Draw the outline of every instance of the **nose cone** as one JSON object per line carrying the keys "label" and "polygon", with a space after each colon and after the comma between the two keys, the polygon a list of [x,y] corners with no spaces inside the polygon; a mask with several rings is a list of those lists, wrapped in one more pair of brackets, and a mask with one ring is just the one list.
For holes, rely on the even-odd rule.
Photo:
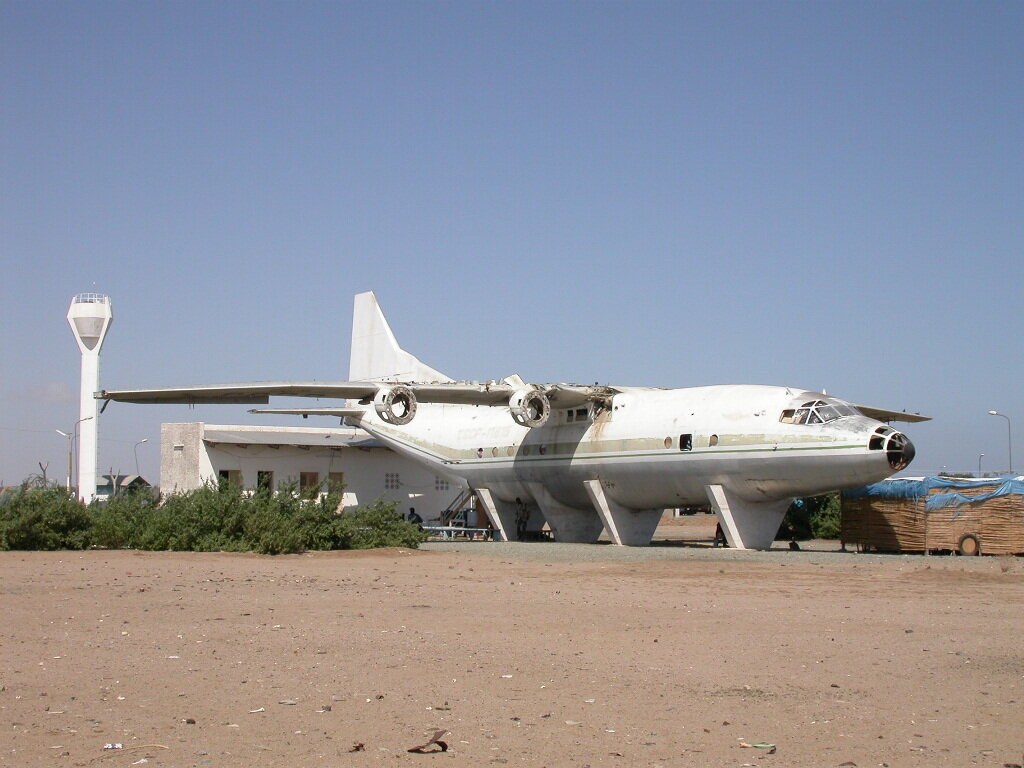
{"label": "nose cone", "polygon": [[888,462],[894,471],[900,471],[906,468],[912,461],[916,454],[916,450],[912,442],[903,433],[895,432],[888,437],[885,450]]}

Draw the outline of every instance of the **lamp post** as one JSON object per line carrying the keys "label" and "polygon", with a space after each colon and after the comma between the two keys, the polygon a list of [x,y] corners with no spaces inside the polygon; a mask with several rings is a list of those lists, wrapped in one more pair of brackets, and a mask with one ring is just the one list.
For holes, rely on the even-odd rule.
{"label": "lamp post", "polygon": [[1008,450],[1009,472],[1013,475],[1012,446],[1012,439],[1011,422],[1008,416],[995,410],[989,410],[988,415],[1000,416],[1006,419],[1007,423],[1008,437]]}
{"label": "lamp post", "polygon": [[57,429],[56,433],[68,439],[69,442],[68,451],[67,483],[66,486],[68,492],[70,492],[71,488],[73,464],[73,435]]}
{"label": "lamp post", "polygon": [[986,455],[982,452],[979,456],[978,463],[978,475],[979,479],[982,476],[981,472],[982,462],[982,458]]}
{"label": "lamp post", "polygon": [[67,490],[70,491],[72,486],[73,460],[73,449],[75,441],[77,438],[79,425],[84,421],[92,419],[92,415],[77,420],[70,434],[58,429],[54,431],[61,435],[69,439],[67,482]]}
{"label": "lamp post", "polygon": [[140,474],[139,467],[137,451],[138,446],[148,441],[148,438],[143,438],[143,439],[135,443],[133,450],[134,452],[136,473],[137,477]]}

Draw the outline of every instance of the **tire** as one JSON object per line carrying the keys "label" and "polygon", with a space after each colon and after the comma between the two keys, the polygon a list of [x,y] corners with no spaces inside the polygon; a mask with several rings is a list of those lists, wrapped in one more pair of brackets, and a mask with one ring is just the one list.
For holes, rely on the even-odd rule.
{"label": "tire", "polygon": [[981,554],[981,545],[980,538],[974,534],[965,534],[958,539],[957,554],[963,556],[977,556]]}

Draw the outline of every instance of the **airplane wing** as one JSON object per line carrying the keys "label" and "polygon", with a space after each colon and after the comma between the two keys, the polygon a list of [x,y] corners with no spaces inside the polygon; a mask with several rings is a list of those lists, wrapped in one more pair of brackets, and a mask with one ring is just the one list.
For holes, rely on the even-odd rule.
{"label": "airplane wing", "polygon": [[[267,404],[271,396],[347,399],[360,399],[371,398],[382,388],[401,386],[412,390],[418,402],[494,406],[507,405],[511,396],[523,388],[502,382],[474,383],[458,382],[426,384],[370,381],[354,382],[280,381],[182,387],[164,387],[147,389],[102,390],[94,395],[97,399],[132,403],[195,404],[210,403]],[[525,388],[542,390],[556,407],[574,407],[614,394],[615,389],[564,384],[548,385],[533,385],[525,384]]]}
{"label": "airplane wing", "polygon": [[[501,382],[446,382],[425,384],[408,382],[364,381],[346,382],[286,381],[121,390],[103,390],[95,394],[96,399],[131,403],[194,404],[268,404],[271,396],[343,399],[355,399],[365,406],[373,402],[382,418],[395,424],[405,424],[414,417],[416,402],[510,407],[514,420],[527,426],[539,426],[545,422],[552,408],[574,408],[593,401],[604,401],[617,391],[611,388],[564,384],[546,385],[528,384],[517,376]],[[262,410],[257,412],[302,415],[314,414],[344,416],[363,412],[339,407],[333,408]]]}
{"label": "airplane wing", "polygon": [[912,423],[928,421],[932,418],[918,414],[892,410],[857,404],[850,404],[864,415],[879,421],[889,422],[896,421]]}
{"label": "airplane wing", "polygon": [[103,390],[94,395],[98,399],[132,403],[196,404],[205,403],[269,403],[269,396],[282,396],[347,399],[373,396],[379,388],[379,384],[368,382],[292,382],[265,382],[183,387],[165,387],[149,389],[115,390]]}

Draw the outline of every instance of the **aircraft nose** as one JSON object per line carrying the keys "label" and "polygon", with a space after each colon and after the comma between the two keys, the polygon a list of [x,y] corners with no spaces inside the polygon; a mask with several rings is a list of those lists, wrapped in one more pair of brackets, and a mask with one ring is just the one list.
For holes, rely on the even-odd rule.
{"label": "aircraft nose", "polygon": [[903,434],[899,432],[894,432],[888,438],[885,449],[888,462],[894,471],[900,471],[906,468],[912,461],[916,454],[916,450],[912,442]]}

